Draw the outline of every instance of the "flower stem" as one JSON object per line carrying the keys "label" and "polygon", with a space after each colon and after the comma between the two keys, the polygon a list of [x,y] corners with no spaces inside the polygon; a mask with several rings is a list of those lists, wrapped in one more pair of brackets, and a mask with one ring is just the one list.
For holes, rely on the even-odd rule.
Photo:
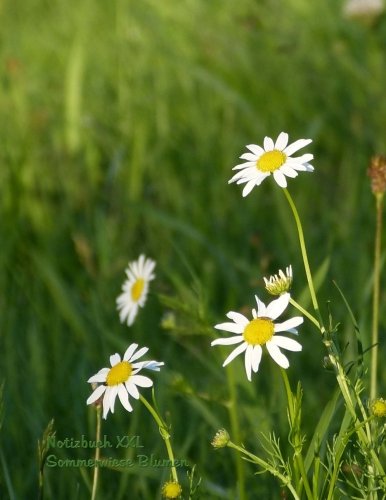
{"label": "flower stem", "polygon": [[[321,334],[325,337],[324,343],[328,351],[330,361],[335,369],[337,381],[347,408],[351,414],[354,422],[359,424],[356,427],[356,433],[363,449],[367,449],[371,458],[378,476],[384,476],[385,472],[377,454],[372,446],[371,439],[362,427],[361,423],[357,417],[355,408],[357,403],[349,387],[349,383],[344,369],[340,361],[340,356],[337,348],[333,341],[329,336],[324,326],[320,312],[310,269],[301,222],[295,205],[287,189],[283,189],[294,216],[297,227],[300,245],[307,279],[313,306],[319,321]],[[379,292],[379,281],[377,293],[378,295],[374,300],[376,303],[376,315],[374,323],[376,326],[373,331],[377,330],[373,337],[376,335],[376,342],[378,339],[378,315]],[[381,212],[382,205],[379,200],[377,203],[377,232],[381,225]],[[372,364],[372,372],[376,374],[377,366],[377,357]],[[378,270],[378,279],[374,269],[375,280],[379,279],[379,268]],[[376,265],[379,266],[380,260],[380,256]],[[380,234],[379,236],[379,246],[380,244]]]}
{"label": "flower stem", "polygon": [[377,393],[377,376],[378,356],[379,316],[380,279],[381,243],[382,220],[383,202],[383,193],[376,193],[376,231],[375,238],[374,261],[373,297],[373,311],[372,334],[371,366],[370,377],[370,400],[376,399]]}
{"label": "flower stem", "polygon": [[[237,408],[237,393],[233,367],[231,364],[226,371],[230,400],[228,407],[231,429],[231,433],[238,442],[240,441],[240,429]],[[245,473],[243,461],[240,455],[236,455],[236,464],[237,480],[238,498],[241,500],[246,500],[245,483]]]}
{"label": "flower stem", "polygon": [[158,425],[160,433],[165,443],[169,459],[171,463],[171,469],[173,481],[178,482],[178,477],[176,468],[174,464],[175,463],[174,456],[172,448],[170,439],[170,435],[166,424],[157,412],[149,402],[140,394],[140,400],[145,406],[151,414]]}
{"label": "flower stem", "polygon": [[287,373],[285,369],[280,369],[281,372],[287,396],[288,412],[290,422],[291,432],[294,438],[293,444],[292,445],[294,449],[294,455],[304,486],[307,498],[311,500],[314,498],[311,489],[307,476],[306,470],[305,469],[303,457],[301,453],[302,443],[302,439],[300,433],[300,418],[299,420],[296,413],[297,403],[294,398],[291,390]]}
{"label": "flower stem", "polygon": [[291,297],[290,299],[290,303],[296,308],[304,315],[320,330],[320,325],[316,318],[312,315],[298,303]]}
{"label": "flower stem", "polygon": [[280,479],[283,484],[290,490],[295,500],[300,500],[300,498],[297,494],[293,486],[290,482],[288,477],[287,477],[282,474],[269,463],[249,452],[242,447],[235,444],[231,441],[227,442],[227,446],[234,449],[247,456],[250,460],[269,472],[273,475]]}
{"label": "flower stem", "polygon": [[303,230],[298,212],[291,196],[287,189],[284,188],[283,190],[289,204],[293,213],[298,232],[299,241],[305,270],[309,289],[313,306],[315,311],[317,314],[319,322],[319,326],[322,336],[325,332],[325,330],[321,316],[317,299],[314,286],[311,272],[308,259]]}
{"label": "flower stem", "polygon": [[[95,465],[93,477],[93,483],[92,487],[91,500],[95,500],[96,496],[99,476],[99,467],[97,464],[100,458],[101,447],[96,446],[95,451]],[[96,443],[100,441],[101,431],[101,416],[102,408],[99,403],[96,407]]]}

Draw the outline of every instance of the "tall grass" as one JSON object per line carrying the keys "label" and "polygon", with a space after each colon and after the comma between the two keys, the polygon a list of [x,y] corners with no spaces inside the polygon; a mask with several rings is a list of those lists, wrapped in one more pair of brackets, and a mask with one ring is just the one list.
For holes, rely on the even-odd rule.
{"label": "tall grass", "polygon": [[[114,351],[122,352],[132,340],[149,346],[155,359],[165,360],[166,368],[157,381],[161,411],[170,413],[176,454],[197,464],[205,498],[235,498],[235,466],[211,450],[210,436],[228,418],[226,389],[219,355],[209,349],[212,326],[227,310],[249,304],[250,294],[263,286],[257,278],[287,264],[289,254],[296,274],[301,267],[296,252],[296,234],[283,196],[268,183],[241,205],[239,188],[226,184],[244,145],[288,130],[291,139],[312,137],[316,173],[294,181],[292,192],[304,216],[312,265],[319,270],[322,297],[333,300],[333,318],[339,322],[345,309],[330,279],[336,279],[356,312],[365,346],[370,344],[372,233],[372,199],[365,173],[370,155],[385,150],[386,101],[383,97],[385,76],[384,41],[386,34],[385,16],[369,26],[343,18],[339,2],[218,0],[79,2],[5,1],[1,4],[0,183],[0,377],[4,384],[4,420],[1,434],[0,489],[11,498],[32,498],[38,487],[37,441],[52,417],[58,436],[94,435],[93,412],[84,404],[90,390],[86,381]],[[244,428],[263,430],[286,428],[286,416],[276,374],[267,363],[253,384],[246,382],[235,362],[234,377],[242,398],[237,409]],[[127,261],[142,252],[157,260],[157,280],[146,311],[130,330],[119,324],[115,306]],[[152,468],[122,472],[102,470],[100,498],[157,498],[163,472]],[[327,372],[315,382],[315,366],[321,366],[322,350],[303,331],[304,355],[292,373],[304,383],[310,415],[319,409],[319,399],[333,390],[334,378]],[[163,457],[163,449],[144,409],[137,405],[132,415],[119,411],[105,423],[103,433],[141,435],[147,450]],[[91,471],[54,469],[47,472],[47,498],[89,498]],[[278,498],[277,486],[269,478],[251,479],[255,498]],[[171,332],[160,327],[162,315],[173,307],[178,328]],[[274,223],[278,214],[288,230],[283,233]],[[243,442],[255,444],[255,435],[242,435]],[[381,353],[385,348],[382,334],[385,324],[381,311]],[[385,391],[385,375],[378,386]],[[353,327],[343,324],[343,334]]]}

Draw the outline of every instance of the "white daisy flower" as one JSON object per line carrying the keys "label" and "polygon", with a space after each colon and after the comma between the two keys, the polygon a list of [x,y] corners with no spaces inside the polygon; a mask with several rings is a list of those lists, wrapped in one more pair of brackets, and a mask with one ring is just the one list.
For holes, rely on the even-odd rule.
{"label": "white daisy flower", "polygon": [[144,306],[147,296],[149,288],[149,282],[155,278],[155,276],[153,272],[156,265],[154,261],[141,254],[137,261],[134,261],[129,264],[125,272],[126,272],[127,278],[122,287],[122,294],[118,297],[116,301],[121,323],[127,321],[128,326],[132,325],[138,312],[138,308]]}
{"label": "white daisy flower", "polygon": [[289,291],[291,287],[293,279],[292,266],[287,266],[285,274],[280,268],[278,274],[272,275],[268,279],[264,277],[265,287],[268,292],[272,295],[280,295],[284,293]]}
{"label": "white daisy flower", "polygon": [[139,399],[139,392],[137,387],[150,387],[154,384],[150,378],[137,374],[144,368],[154,371],[160,371],[160,367],[165,363],[159,362],[153,360],[147,361],[133,362],[141,357],[149,350],[146,346],[136,351],[139,345],[134,343],[129,346],[124,354],[123,361],[118,353],[113,354],[110,358],[111,368],[103,368],[96,374],[87,380],[90,383],[97,383],[102,384],[97,387],[87,400],[87,404],[94,403],[103,396],[103,418],[106,419],[109,411],[114,412],[115,399],[118,396],[123,406],[130,413],[133,409],[129,401],[129,395],[135,399]]}
{"label": "white daisy flower", "polygon": [[285,369],[289,367],[289,362],[285,355],[279,350],[282,348],[291,351],[301,351],[302,347],[300,343],[292,339],[279,335],[275,334],[286,331],[293,333],[297,333],[296,327],[303,323],[303,317],[297,316],[285,321],[281,323],[273,323],[280,316],[288,305],[290,298],[290,294],[286,293],[274,300],[267,306],[255,296],[257,303],[257,310],[252,310],[253,319],[249,320],[243,315],[237,312],[229,312],[226,316],[234,322],[232,323],[228,322],[215,325],[215,328],[236,334],[238,335],[226,338],[220,338],[212,341],[211,346],[218,345],[230,345],[239,344],[224,361],[223,366],[225,366],[242,353],[245,352],[245,369],[248,380],[251,381],[252,371],[257,373],[262,355],[262,346],[265,345],[272,359],[280,366]]}
{"label": "white daisy flower", "polygon": [[307,171],[311,172],[315,169],[308,162],[314,159],[312,154],[307,154],[297,157],[290,156],[300,149],[311,143],[312,139],[300,139],[289,145],[288,145],[288,134],[282,131],[275,142],[269,137],[265,137],[263,147],[253,144],[246,146],[249,151],[239,157],[247,162],[235,166],[232,170],[240,170],[229,181],[229,183],[235,182],[238,184],[246,183],[242,193],[243,197],[247,196],[252,190],[256,186],[260,185],[264,179],[272,174],[278,185],[283,188],[287,187],[287,183],[286,176],[293,178],[297,176],[299,171]]}

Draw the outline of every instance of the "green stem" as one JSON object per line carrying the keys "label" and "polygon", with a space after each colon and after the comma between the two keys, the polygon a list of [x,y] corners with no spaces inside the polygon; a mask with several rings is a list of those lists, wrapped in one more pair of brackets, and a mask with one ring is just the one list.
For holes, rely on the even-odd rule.
{"label": "green stem", "polygon": [[[314,309],[317,314],[321,333],[324,336],[326,332],[320,312],[314,286],[309,264],[303,231],[300,219],[295,205],[292,198],[287,189],[283,189],[285,195],[293,213],[297,228],[302,255],[310,293]],[[329,354],[329,358],[336,371],[336,378],[346,405],[352,416],[355,423],[358,419],[355,410],[356,402],[354,403],[344,370],[339,360],[339,354],[336,347],[331,339],[326,338],[324,342],[327,348]],[[377,455],[372,447],[371,441],[363,428],[359,426],[357,433],[359,439],[364,449],[370,449],[370,454],[379,475],[383,476],[385,473]]]}
{"label": "green stem", "polygon": [[333,500],[336,489],[336,485],[338,478],[339,473],[341,469],[341,458],[345,449],[347,445],[348,439],[342,439],[338,448],[334,450],[333,459],[333,470],[331,475],[328,481],[329,483],[329,487],[327,496],[327,500]]}
{"label": "green stem", "polygon": [[[228,408],[232,435],[236,441],[241,442],[239,421],[237,409],[237,394],[233,366],[229,365],[226,370],[230,401]],[[244,465],[240,455],[236,455],[236,466],[237,478],[238,498],[241,500],[246,500],[245,483],[245,474]]]}
{"label": "green stem", "polygon": [[291,433],[293,430],[294,440],[293,446],[296,461],[303,483],[307,497],[312,500],[313,496],[305,468],[302,454],[301,453],[302,441],[300,435],[300,424],[297,423],[296,420],[295,408],[296,406],[290,386],[288,377],[285,369],[280,369],[281,372],[286,392],[288,409],[290,421]]}
{"label": "green stem", "polygon": [[287,477],[280,473],[279,471],[272,467],[272,465],[241,447],[235,444],[231,441],[227,442],[227,446],[234,449],[247,456],[250,460],[269,472],[276,477],[278,477],[281,481],[291,492],[295,500],[300,500],[300,498],[297,494],[294,488]]}
{"label": "green stem", "polygon": [[311,272],[308,259],[303,230],[298,212],[291,196],[287,189],[284,188],[283,190],[289,204],[293,213],[298,232],[299,241],[305,270],[310,293],[312,302],[314,309],[317,314],[319,320],[320,330],[323,335],[325,330],[321,316],[317,299],[314,286]]}
{"label": "green stem", "polygon": [[375,240],[374,263],[373,297],[373,312],[372,335],[371,365],[370,380],[370,400],[376,399],[377,393],[377,373],[378,359],[379,313],[380,281],[381,242],[383,198],[383,193],[376,193],[376,229]]}
{"label": "green stem", "polygon": [[369,450],[373,463],[377,470],[377,474],[380,476],[385,476],[385,472],[376,452],[372,446],[371,439],[362,427],[362,424],[357,417],[351,395],[346,378],[346,375],[343,368],[337,359],[337,355],[333,352],[333,348],[329,347],[329,358],[337,372],[336,377],[347,408],[353,419],[354,423],[359,422],[359,424],[355,429],[362,447]]}
{"label": "green stem", "polygon": [[[98,446],[96,446],[95,451],[95,462],[96,464],[94,470],[93,479],[93,483],[91,496],[91,500],[95,500],[96,496],[99,476],[99,467],[97,464],[100,458],[101,448]],[[99,403],[96,407],[96,442],[100,441],[101,431],[101,415],[102,409]]]}
{"label": "green stem", "polygon": [[291,297],[290,299],[290,303],[297,309],[305,316],[320,330],[321,328],[319,323],[316,318],[312,315],[298,303]]}
{"label": "green stem", "polygon": [[145,406],[151,414],[158,425],[160,433],[165,443],[169,459],[171,463],[171,469],[173,481],[178,482],[178,477],[176,468],[174,464],[175,463],[174,456],[172,448],[170,439],[170,435],[166,424],[158,414],[151,404],[140,394],[140,400]]}

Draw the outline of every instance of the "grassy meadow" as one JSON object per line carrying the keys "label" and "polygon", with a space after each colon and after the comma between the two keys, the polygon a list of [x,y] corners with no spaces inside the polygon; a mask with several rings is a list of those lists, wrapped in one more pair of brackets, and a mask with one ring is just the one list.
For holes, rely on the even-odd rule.
{"label": "grassy meadow", "polygon": [[[276,137],[282,131],[288,132],[291,140],[311,137],[315,171],[289,180],[288,187],[300,212],[323,315],[339,324],[339,338],[349,360],[356,348],[352,322],[333,280],[339,284],[356,318],[365,350],[370,346],[375,205],[366,171],[372,155],[386,153],[385,47],[386,23],[385,13],[371,23],[345,17],[341,1],[275,0],[148,0],[79,1],[3,0],[0,4],[1,27],[0,160],[0,377],[3,387],[0,439],[0,497],[12,500],[38,498],[38,472],[37,443],[52,418],[57,438],[95,436],[95,410],[85,404],[92,390],[86,380],[107,364],[111,353],[121,353],[133,342],[150,347],[150,358],[165,362],[165,367],[152,377],[160,412],[171,426],[174,455],[196,465],[195,480],[201,477],[198,499],[238,499],[240,480],[249,499],[280,499],[280,483],[267,474],[255,475],[257,467],[239,459],[232,449],[214,450],[210,443],[218,428],[238,428],[239,442],[258,452],[258,433],[275,431],[286,448],[288,429],[285,397],[277,366],[264,354],[259,372],[248,382],[241,357],[222,369],[228,348],[210,348],[210,342],[220,334],[212,326],[225,320],[226,312],[254,308],[254,294],[269,302],[262,279],[291,264],[294,271],[293,297],[307,309],[310,301],[295,225],[282,190],[270,178],[243,200],[240,186],[227,184],[246,144],[262,144],[264,136]],[[303,353],[290,354],[289,378],[295,387],[298,380],[304,388],[303,429],[307,436],[314,431],[317,417],[335,392],[336,378],[323,364],[326,349],[307,321],[299,330]],[[98,499],[160,499],[162,485],[169,477],[168,468],[134,467],[120,470],[100,469]],[[156,278],[151,284],[148,300],[132,327],[120,323],[115,302],[123,284],[125,267],[142,253],[156,261]],[[139,436],[144,454],[166,459],[164,443],[148,411],[138,400],[130,414],[117,402],[114,414],[103,421],[102,434],[109,436]],[[75,467],[45,468],[45,499],[90,499],[93,469]],[[380,359],[385,357],[385,279],[381,280]],[[90,458],[93,449],[54,449],[60,458]],[[138,449],[108,449],[111,456],[131,457]],[[386,394],[386,372],[380,369],[379,394]],[[179,473],[183,488],[187,483],[186,468]],[[151,389],[143,389],[143,396],[151,398]]]}

